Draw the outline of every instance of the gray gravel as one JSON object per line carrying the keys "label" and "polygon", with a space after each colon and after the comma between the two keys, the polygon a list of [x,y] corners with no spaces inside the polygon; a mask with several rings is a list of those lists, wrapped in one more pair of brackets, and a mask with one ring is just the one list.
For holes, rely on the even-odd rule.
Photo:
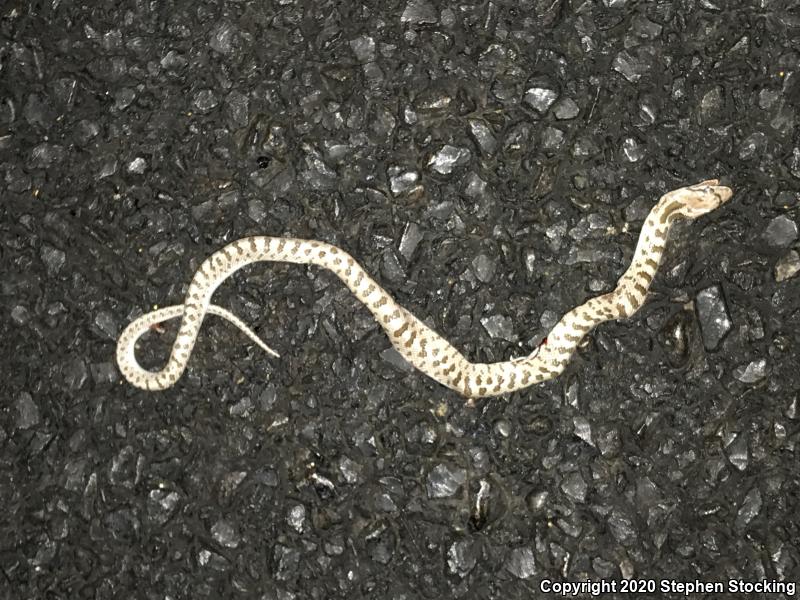
{"label": "gray gravel", "polygon": [[[424,0],[377,3],[271,1],[71,3],[58,1],[0,5],[0,354],[0,503],[0,598],[534,598],[545,580],[800,581],[799,347],[800,16],[792,0],[539,2],[445,4]],[[179,303],[199,262],[229,241],[254,233],[322,239],[347,249],[403,303],[476,360],[501,360],[530,352],[564,311],[611,288],[630,260],[642,220],[662,192],[717,175],[736,190],[732,202],[708,217],[676,229],[649,302],[632,320],[600,326],[558,380],[469,408],[455,395],[406,366],[365,310],[330,273],[289,265],[252,265],[223,285],[214,300],[240,316],[283,355],[273,360],[226,323],[209,317],[184,377],[168,392],[144,393],[123,382],[114,362],[115,337],[132,318],[153,307]],[[149,368],[164,364],[176,324],[170,323],[143,339],[137,356]]]}

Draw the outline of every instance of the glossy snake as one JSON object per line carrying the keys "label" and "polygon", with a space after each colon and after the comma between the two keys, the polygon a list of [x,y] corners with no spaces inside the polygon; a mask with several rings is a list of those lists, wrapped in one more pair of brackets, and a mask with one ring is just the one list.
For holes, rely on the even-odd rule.
{"label": "glossy snake", "polygon": [[[593,298],[566,313],[548,334],[544,342],[528,356],[497,363],[471,363],[446,340],[401,306],[346,252],[332,245],[319,241],[260,236],[241,239],[228,245],[208,258],[194,275],[184,303],[146,313],[128,325],[118,340],[116,357],[121,373],[133,386],[148,390],[163,390],[173,385],[184,372],[206,312],[228,319],[266,351],[279,356],[261,341],[243,322],[226,310],[210,303],[213,293],[222,282],[240,268],[260,260],[319,265],[335,273],[372,313],[400,354],[410,363],[429,377],[471,399],[508,393],[551,379],[562,372],[584,336],[600,323],[633,315],[643,304],[662,257],[671,225],[676,218],[694,219],[717,208],[731,197],[732,191],[714,179],[669,192],[662,197],[645,220],[630,267],[623,274],[612,292]],[[183,317],[167,364],[158,372],[145,371],[137,362],[134,351],[137,340],[155,324],[177,317]]]}

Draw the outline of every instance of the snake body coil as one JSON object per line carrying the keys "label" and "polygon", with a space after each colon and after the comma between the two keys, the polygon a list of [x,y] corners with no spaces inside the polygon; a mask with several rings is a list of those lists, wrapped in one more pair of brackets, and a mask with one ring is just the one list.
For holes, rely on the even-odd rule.
{"label": "snake body coil", "polygon": [[[161,390],[171,387],[180,377],[185,369],[206,313],[216,314],[232,322],[265,350],[277,356],[243,322],[226,310],[211,303],[211,297],[219,285],[238,269],[257,261],[272,261],[317,265],[334,272],[372,313],[398,351],[408,362],[433,379],[469,398],[501,395],[554,378],[562,372],[584,336],[600,323],[633,315],[643,304],[662,257],[671,225],[677,217],[693,219],[717,208],[731,197],[732,191],[714,179],[664,194],[648,215],[640,235],[632,262],[612,292],[594,298],[566,313],[548,334],[545,342],[527,357],[497,363],[471,363],[446,340],[401,306],[346,252],[332,245],[318,241],[260,236],[241,239],[212,254],[199,268],[190,284],[184,304],[171,306],[147,313],[130,323],[120,336],[117,346],[117,362],[124,377],[136,387],[148,390]],[[136,341],[154,324],[177,317],[183,317],[168,362],[160,371],[150,372],[138,365],[134,351]]]}

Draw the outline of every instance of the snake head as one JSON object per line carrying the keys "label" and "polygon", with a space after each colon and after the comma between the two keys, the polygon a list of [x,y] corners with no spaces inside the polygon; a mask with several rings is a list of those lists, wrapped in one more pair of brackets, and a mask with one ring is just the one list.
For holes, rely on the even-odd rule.
{"label": "snake head", "polygon": [[662,198],[665,213],[667,216],[678,215],[688,219],[694,219],[714,210],[729,200],[733,194],[733,190],[727,186],[719,185],[719,180],[714,179],[701,182],[697,184],[668,192]]}

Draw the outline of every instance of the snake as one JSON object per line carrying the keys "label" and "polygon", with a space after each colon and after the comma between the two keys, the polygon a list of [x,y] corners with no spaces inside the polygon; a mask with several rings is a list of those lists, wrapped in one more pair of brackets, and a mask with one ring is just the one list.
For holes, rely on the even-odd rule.
{"label": "snake", "polygon": [[[713,211],[731,198],[733,191],[714,178],[668,192],[662,196],[646,217],[629,267],[620,277],[614,290],[592,298],[566,313],[529,355],[500,362],[472,363],[447,340],[402,306],[368,274],[350,254],[334,245],[321,241],[281,237],[253,236],[234,241],[213,254],[202,263],[190,283],[183,303],[156,309],[136,318],[119,335],[116,351],[117,364],[124,378],[137,388],[154,391],[169,389],[185,371],[205,316],[211,314],[229,321],[266,352],[277,357],[278,353],[267,345],[242,321],[229,311],[210,302],[215,290],[236,271],[252,263],[267,261],[319,266],[334,273],[372,314],[399,354],[419,371],[470,400],[506,394],[552,379],[561,374],[586,335],[598,325],[606,321],[631,317],[643,305],[664,253],[671,225],[678,219],[692,220]],[[135,356],[135,346],[140,337],[163,322],[177,317],[181,320],[167,363],[158,372],[141,368]]]}

